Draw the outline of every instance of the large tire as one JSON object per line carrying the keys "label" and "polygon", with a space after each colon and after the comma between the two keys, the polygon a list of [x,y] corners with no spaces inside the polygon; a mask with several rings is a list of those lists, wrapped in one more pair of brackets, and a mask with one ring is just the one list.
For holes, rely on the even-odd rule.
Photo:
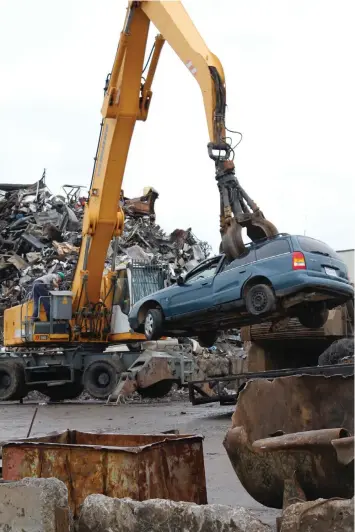
{"label": "large tire", "polygon": [[118,377],[116,367],[108,361],[94,361],[85,370],[83,378],[84,389],[93,397],[97,399],[106,399],[114,390],[118,381]]}
{"label": "large tire", "polygon": [[206,348],[212,347],[216,341],[218,337],[218,333],[214,331],[207,331],[209,332],[204,332],[199,334],[198,337],[198,341],[201,347]]}
{"label": "large tire", "polygon": [[21,399],[27,395],[27,389],[25,383],[24,367],[21,363],[10,361],[0,361],[0,400],[4,401],[9,400],[17,400]]}
{"label": "large tire", "polygon": [[328,318],[329,312],[325,305],[310,304],[309,306],[305,307],[299,311],[297,316],[300,322],[304,327],[313,329],[321,328],[326,322]]}
{"label": "large tire", "polygon": [[160,309],[150,309],[147,313],[145,318],[144,325],[144,330],[145,336],[148,341],[159,340],[163,334],[163,315]]}
{"label": "large tire", "polygon": [[173,385],[173,381],[169,380],[163,380],[152,385],[146,388],[140,388],[136,391],[140,394],[142,398],[161,398],[169,393]]}
{"label": "large tire", "polygon": [[347,357],[350,361],[354,355],[354,338],[350,337],[340,339],[334,342],[319,356],[318,361],[319,366],[329,365],[333,365],[341,363],[343,358]]}
{"label": "large tire", "polygon": [[247,291],[245,299],[246,308],[249,313],[254,316],[259,316],[267,314],[275,307],[276,299],[274,293],[271,287],[265,284],[258,284],[253,286]]}

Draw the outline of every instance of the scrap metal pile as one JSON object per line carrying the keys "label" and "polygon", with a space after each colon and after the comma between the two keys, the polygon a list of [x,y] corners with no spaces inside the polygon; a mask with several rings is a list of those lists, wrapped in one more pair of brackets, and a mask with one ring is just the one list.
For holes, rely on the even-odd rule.
{"label": "scrap metal pile", "polygon": [[[70,288],[81,243],[81,230],[85,204],[88,199],[81,195],[82,186],[63,185],[64,195],[53,195],[45,185],[45,172],[40,181],[32,185],[10,184],[0,184],[0,318],[2,324],[2,316],[5,309],[24,301],[31,296],[32,284],[34,279],[46,273],[61,271],[65,274],[64,289]],[[118,253],[115,265],[132,260],[143,260],[168,265],[171,279],[188,271],[209,255],[211,247],[205,242],[200,242],[193,234],[191,229],[183,230],[177,229],[169,236],[155,222],[154,203],[159,194],[151,187],[143,197],[132,199],[126,198],[122,194],[120,203],[125,213],[125,225],[124,232],[118,240]],[[113,250],[112,244],[107,253],[107,265],[109,266]]]}

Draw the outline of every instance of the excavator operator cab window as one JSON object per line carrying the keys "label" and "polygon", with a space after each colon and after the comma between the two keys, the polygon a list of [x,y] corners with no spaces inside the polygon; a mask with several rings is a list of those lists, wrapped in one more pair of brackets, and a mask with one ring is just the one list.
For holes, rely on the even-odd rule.
{"label": "excavator operator cab window", "polygon": [[165,277],[163,269],[157,265],[152,265],[150,262],[137,260],[133,261],[130,269],[132,282],[132,305],[144,297],[164,288],[164,283]]}

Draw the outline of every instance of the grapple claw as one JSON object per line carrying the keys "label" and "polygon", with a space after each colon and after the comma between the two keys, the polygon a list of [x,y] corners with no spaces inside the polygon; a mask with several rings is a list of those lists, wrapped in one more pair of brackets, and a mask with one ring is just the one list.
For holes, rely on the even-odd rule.
{"label": "grapple claw", "polygon": [[221,250],[225,253],[229,260],[233,260],[242,255],[245,251],[245,245],[242,238],[242,230],[245,226],[249,238],[253,242],[266,238],[277,235],[279,230],[270,222],[264,218],[262,212],[258,211],[249,215],[243,215],[243,220],[239,223],[234,217],[231,221],[225,232],[222,236]]}
{"label": "grapple claw", "polygon": [[242,226],[238,224],[234,218],[233,218],[225,233],[222,236],[221,250],[224,252],[229,260],[233,260],[242,254],[245,250],[245,246],[243,242],[242,235]]}

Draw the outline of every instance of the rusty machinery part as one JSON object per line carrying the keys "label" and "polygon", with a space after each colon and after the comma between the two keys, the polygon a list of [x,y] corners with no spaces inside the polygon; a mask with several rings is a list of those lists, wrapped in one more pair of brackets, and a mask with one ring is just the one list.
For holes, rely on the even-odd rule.
{"label": "rusty machinery part", "polygon": [[141,396],[143,398],[161,398],[167,395],[171,390],[174,381],[170,380],[163,380],[145,388],[138,388],[137,391]]}
{"label": "rusty machinery part", "polygon": [[[270,380],[275,378],[302,375],[331,376],[335,375],[354,376],[354,365],[350,363],[340,363],[342,364],[323,366],[310,366],[285,369],[263,370],[254,371],[250,370],[227,376],[215,377],[197,381],[188,381],[189,399],[192,404],[196,405],[214,402],[219,402],[221,405],[226,404],[236,404],[239,393],[243,390],[247,381],[254,379],[266,379]],[[227,394],[225,388],[233,382],[234,393],[229,389]],[[206,395],[206,389],[213,392]]]}
{"label": "rusty machinery part", "polygon": [[129,198],[125,197],[123,190],[121,193],[121,197],[122,207],[125,214],[133,218],[138,218],[148,216],[153,222],[156,218],[155,209],[155,200],[159,197],[159,193],[152,187],[148,187],[148,191],[144,190],[145,194],[137,198]]}
{"label": "rusty machinery part", "polygon": [[[224,445],[234,469],[244,487],[252,497],[263,505],[275,508],[286,507],[294,496],[308,501],[320,498],[342,497],[349,498],[353,496],[354,486],[353,463],[353,453],[350,457],[353,442],[354,406],[354,377],[335,375],[331,377],[301,375],[277,378],[272,381],[261,379],[249,381],[239,395],[235,412],[232,418],[232,427],[225,436]],[[346,442],[342,444],[343,437]]]}

